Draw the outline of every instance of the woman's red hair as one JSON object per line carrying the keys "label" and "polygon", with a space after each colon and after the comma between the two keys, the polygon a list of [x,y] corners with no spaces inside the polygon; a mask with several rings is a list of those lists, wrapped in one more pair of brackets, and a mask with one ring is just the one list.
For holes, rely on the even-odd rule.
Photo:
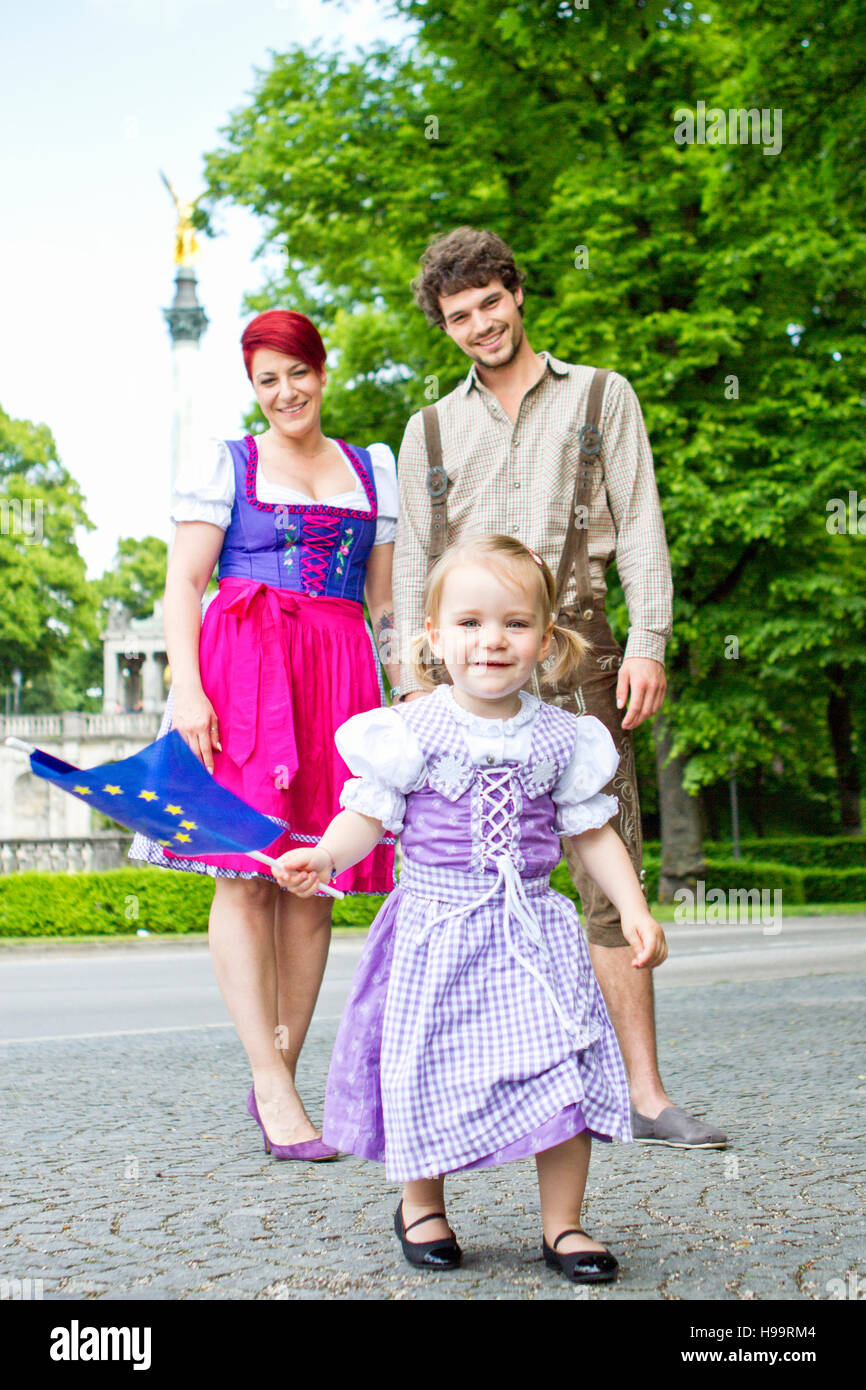
{"label": "woman's red hair", "polygon": [[319,373],[323,370],[326,358],[326,350],[322,339],[313,322],[300,313],[282,310],[270,310],[259,314],[248,324],[242,335],[241,342],[244,362],[248,377],[252,380],[251,368],[253,355],[258,348],[266,348],[297,358]]}

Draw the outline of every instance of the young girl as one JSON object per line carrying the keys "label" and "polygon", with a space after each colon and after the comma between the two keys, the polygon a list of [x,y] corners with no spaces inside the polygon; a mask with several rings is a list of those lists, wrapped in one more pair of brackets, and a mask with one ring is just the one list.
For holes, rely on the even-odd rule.
{"label": "young girl", "polygon": [[556,644],[555,660],[540,678],[553,682],[574,676],[585,643],[554,621],[555,579],[537,555],[509,536],[471,536],[446,550],[429,575],[425,597],[426,631],[414,640],[413,659],[422,682],[432,686],[421,653],[426,642],[454,681],[408,704],[354,715],[335,732],[336,745],[353,774],[339,796],[342,808],[317,845],[285,853],[274,872],[280,884],[305,897],[369,852],[387,830],[403,835],[401,879],[371,925],[338,1032],[327,1085],[322,1138],[339,1149],[384,1162],[387,1178],[405,1183],[394,1225],[405,1256],[414,1265],[443,1269],[458,1266],[462,1252],[445,1217],[443,1175],[535,1155],[540,1190],[544,1259],[577,1283],[611,1281],[619,1269],[613,1254],[581,1230],[580,1219],[592,1138],[630,1140],[629,1098],[623,1064],[573,903],[550,887],[549,875],[560,859],[560,835],[572,835],[582,862],[619,910],[636,969],[654,968],[666,958],[665,935],[650,914],[625,848],[608,821],[617,809],[616,799],[600,793],[619,762],[612,739],[600,721],[545,704],[523,688]]}

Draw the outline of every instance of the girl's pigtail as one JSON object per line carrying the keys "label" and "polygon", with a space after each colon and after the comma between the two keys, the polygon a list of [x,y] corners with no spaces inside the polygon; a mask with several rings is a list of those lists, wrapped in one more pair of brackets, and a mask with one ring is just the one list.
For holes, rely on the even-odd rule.
{"label": "girl's pigtail", "polygon": [[428,643],[428,636],[426,630],[415,634],[410,640],[409,649],[409,663],[415,677],[427,691],[431,691],[435,688],[435,684],[430,673],[431,666],[435,660]]}
{"label": "girl's pigtail", "polygon": [[577,678],[579,668],[586,654],[591,650],[592,644],[585,638],[573,630],[555,622],[552,626],[552,633],[555,649],[555,656],[549,656],[540,668],[540,681],[543,686],[562,686],[567,690],[575,689],[579,682]]}

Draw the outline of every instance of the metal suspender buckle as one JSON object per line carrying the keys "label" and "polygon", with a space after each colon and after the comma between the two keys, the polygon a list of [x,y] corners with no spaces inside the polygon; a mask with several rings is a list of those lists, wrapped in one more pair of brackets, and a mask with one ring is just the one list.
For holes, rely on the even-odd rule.
{"label": "metal suspender buckle", "polygon": [[448,486],[448,476],[443,466],[439,465],[428,469],[426,480],[426,490],[431,498],[437,498],[442,496],[446,493]]}
{"label": "metal suspender buckle", "polygon": [[584,424],[579,433],[581,451],[592,458],[601,451],[602,435],[601,429],[590,424]]}

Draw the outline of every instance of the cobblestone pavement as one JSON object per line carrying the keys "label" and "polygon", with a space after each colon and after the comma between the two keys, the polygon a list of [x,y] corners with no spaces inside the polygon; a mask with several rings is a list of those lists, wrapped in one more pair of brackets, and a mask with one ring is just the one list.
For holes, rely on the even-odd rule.
{"label": "cobblestone pavement", "polygon": [[[462,1270],[434,1276],[414,1272],[402,1259],[391,1227],[398,1194],[378,1166],[350,1156],[324,1166],[275,1161],[264,1154],[258,1130],[244,1111],[249,1072],[234,1030],[220,1028],[5,1046],[1,1049],[3,1211],[0,1220],[0,1279],[41,1279],[44,1298],[163,1299],[756,1299],[824,1300],[852,1288],[866,1296],[864,1099],[866,1082],[862,1027],[866,974],[847,974],[669,989],[658,995],[662,1070],[675,1099],[725,1127],[734,1142],[727,1151],[681,1151],[642,1145],[595,1146],[584,1224],[616,1252],[622,1269],[618,1284],[591,1290],[570,1285],[542,1263],[535,1175],[531,1160],[450,1180],[449,1213],[465,1252]],[[317,1118],[336,1021],[328,1015],[312,1026],[298,1081]]]}

